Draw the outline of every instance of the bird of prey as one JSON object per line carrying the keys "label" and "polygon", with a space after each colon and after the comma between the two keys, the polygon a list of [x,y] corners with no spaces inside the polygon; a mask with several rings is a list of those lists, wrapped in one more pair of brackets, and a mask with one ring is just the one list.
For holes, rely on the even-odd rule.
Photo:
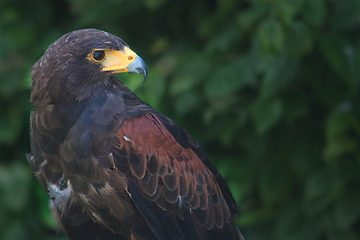
{"label": "bird of prey", "polygon": [[67,33],[50,45],[43,55],[34,65],[31,72],[32,89],[31,98],[34,110],[31,114],[30,134],[32,151],[27,158],[40,183],[49,196],[51,209],[56,219],[71,240],[219,240],[238,240],[243,238],[234,223],[236,203],[223,178],[198,144],[183,128],[142,101],[117,78],[116,74],[124,72],[143,74],[145,82],[148,70],[142,58],[135,54],[123,40],[109,33],[94,29],[85,29]]}

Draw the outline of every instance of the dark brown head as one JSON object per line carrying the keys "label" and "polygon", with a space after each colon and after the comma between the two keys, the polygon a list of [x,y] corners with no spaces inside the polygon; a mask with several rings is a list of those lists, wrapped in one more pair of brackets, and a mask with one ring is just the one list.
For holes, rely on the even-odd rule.
{"label": "dark brown head", "polygon": [[50,104],[64,103],[83,100],[90,94],[92,90],[105,83],[111,75],[122,72],[128,72],[141,73],[146,79],[147,71],[146,66],[143,60],[136,54],[132,51],[124,41],[117,37],[104,31],[93,29],[85,29],[71,32],[64,35],[49,46],[42,57],[35,63],[31,71],[32,79],[32,86],[31,99],[35,108],[43,108]]}

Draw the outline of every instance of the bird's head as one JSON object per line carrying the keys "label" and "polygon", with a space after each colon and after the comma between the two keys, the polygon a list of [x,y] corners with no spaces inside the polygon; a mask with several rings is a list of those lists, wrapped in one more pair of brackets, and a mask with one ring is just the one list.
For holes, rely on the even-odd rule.
{"label": "bird's head", "polygon": [[108,81],[111,75],[118,73],[126,72],[142,74],[145,82],[147,71],[146,65],[140,56],[134,53],[124,41],[117,37],[104,31],[93,29],[84,29],[71,32],[64,35],[50,45],[43,55],[34,65],[31,72],[32,78],[32,88],[31,99],[35,107],[51,104],[55,102],[80,100],[88,97],[92,90]]}

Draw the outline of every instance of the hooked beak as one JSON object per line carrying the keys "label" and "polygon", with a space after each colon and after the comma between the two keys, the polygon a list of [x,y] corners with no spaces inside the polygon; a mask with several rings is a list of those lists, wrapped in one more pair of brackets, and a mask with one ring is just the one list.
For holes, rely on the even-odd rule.
{"label": "hooked beak", "polygon": [[127,66],[127,68],[128,72],[133,73],[142,74],[144,79],[143,83],[144,81],[145,83],[147,76],[147,67],[144,61],[140,56],[136,55],[135,60]]}
{"label": "hooked beak", "polygon": [[126,72],[133,73],[142,74],[144,78],[144,83],[147,76],[147,67],[143,59],[134,52],[128,47],[124,47],[124,50],[105,50],[105,59],[101,63],[102,67],[102,71],[113,73],[119,73]]}

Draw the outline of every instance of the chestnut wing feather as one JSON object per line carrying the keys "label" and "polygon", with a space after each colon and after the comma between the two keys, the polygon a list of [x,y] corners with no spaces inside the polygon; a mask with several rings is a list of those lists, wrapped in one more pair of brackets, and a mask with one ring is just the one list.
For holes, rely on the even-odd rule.
{"label": "chestnut wing feather", "polygon": [[[181,231],[180,221],[190,217],[197,226],[196,232],[200,236],[204,230],[221,229],[228,223],[233,224],[236,204],[222,177],[193,139],[181,128],[163,115],[148,112],[148,113],[125,120],[118,132],[116,141],[112,149],[114,156],[116,168],[123,172],[129,180],[129,184],[136,182],[136,189],[142,193],[142,197],[150,203],[165,211],[172,214],[172,224]],[[235,237],[230,239],[237,239],[238,232],[234,225],[233,233]]]}

